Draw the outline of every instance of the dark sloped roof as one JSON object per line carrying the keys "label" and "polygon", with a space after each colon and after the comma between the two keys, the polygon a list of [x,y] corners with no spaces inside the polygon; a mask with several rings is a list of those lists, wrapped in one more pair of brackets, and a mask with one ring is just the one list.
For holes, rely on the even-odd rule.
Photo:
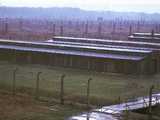
{"label": "dark sloped roof", "polygon": [[156,42],[160,42],[160,38],[158,37],[154,37],[148,36],[150,37],[144,36],[134,36],[132,35],[127,38],[131,39],[136,40],[150,42],[154,42],[152,43]]}
{"label": "dark sloped roof", "polygon": [[133,50],[139,50],[152,51],[152,49],[143,47],[139,47],[129,46],[116,45],[112,45],[108,44],[110,45],[105,44],[101,44],[89,43],[76,42],[72,42],[68,41],[70,42],[66,41],[59,41],[53,40],[55,41],[46,41],[44,42],[55,44],[67,44],[74,45],[89,46],[101,47],[114,48],[128,49]]}
{"label": "dark sloped roof", "polygon": [[110,47],[97,46],[85,45],[86,46],[82,45],[71,44],[55,43],[56,44],[48,43],[32,42],[20,41],[16,41],[4,40],[0,40],[0,44],[2,44],[7,45],[5,44],[12,45],[22,46],[26,46],[31,47],[29,46],[44,48],[51,48],[66,49],[72,49],[70,48],[77,50],[83,50],[87,51],[89,50],[93,50],[98,52],[99,50],[100,52],[104,51],[102,52],[106,51],[119,52],[124,53],[128,52],[126,53],[132,53],[147,54],[152,52],[152,50],[135,49],[131,49],[126,47],[126,48]]}
{"label": "dark sloped roof", "polygon": [[142,56],[131,56],[127,55],[111,54],[102,53],[88,52],[84,52],[72,50],[66,50],[68,51],[64,50],[56,49],[38,48],[30,47],[26,47],[11,45],[0,45],[0,49],[7,49],[21,51],[36,52],[46,53],[50,53],[63,54],[68,55],[83,56],[91,57],[104,58],[111,59],[120,60],[124,60],[139,61],[143,60],[146,57]]}
{"label": "dark sloped roof", "polygon": [[[152,33],[133,33],[133,36],[144,37],[152,37]],[[160,34],[156,33],[154,33],[153,36],[159,38],[160,38]]]}
{"label": "dark sloped roof", "polygon": [[160,43],[156,43],[149,41],[145,42],[147,41],[131,41],[117,40],[113,40],[101,39],[97,39],[81,38],[65,37],[56,36],[53,38],[53,42],[54,40],[57,41],[63,41],[74,42],[89,43],[99,44],[108,45],[114,45],[118,46],[117,45],[121,46],[125,46],[127,48],[128,46],[137,47],[142,48],[140,47],[144,48],[147,48],[151,50],[158,49],[160,50]]}

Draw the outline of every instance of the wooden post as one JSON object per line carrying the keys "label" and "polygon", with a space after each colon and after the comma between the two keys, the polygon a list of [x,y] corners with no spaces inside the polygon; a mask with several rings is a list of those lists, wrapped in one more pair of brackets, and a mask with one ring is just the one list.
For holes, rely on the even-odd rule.
{"label": "wooden post", "polygon": [[89,66],[91,66],[90,63],[91,59],[89,58],[87,63],[87,67],[89,71],[91,67]]}
{"label": "wooden post", "polygon": [[137,75],[141,75],[142,71],[143,73],[142,69],[142,65],[143,63],[136,62],[135,68],[136,68],[135,74],[136,72]]}
{"label": "wooden post", "polygon": [[57,25],[53,24],[52,29],[52,33],[55,37],[56,31],[56,26]]}
{"label": "wooden post", "polygon": [[14,96],[16,93],[16,73],[18,69],[17,67],[14,71],[13,69],[13,81],[12,92]]}
{"label": "wooden post", "polygon": [[137,32],[140,32],[140,22],[138,20],[137,27]]}
{"label": "wooden post", "polygon": [[88,34],[88,20],[85,25],[85,30],[84,35],[87,36]]}
{"label": "wooden post", "polygon": [[80,30],[79,25],[79,21],[76,21],[75,25],[76,23],[75,27],[78,32]]}
{"label": "wooden post", "polygon": [[96,58],[95,58],[91,60],[91,71],[92,69],[95,73],[96,69]]}
{"label": "wooden post", "polygon": [[121,102],[121,96],[119,96],[118,99],[118,104],[122,103]]}
{"label": "wooden post", "polygon": [[129,31],[129,35],[132,35],[132,26],[130,24]]}
{"label": "wooden post", "polygon": [[67,56],[63,55],[62,58],[63,56],[63,67],[66,67],[67,63],[66,64]]}
{"label": "wooden post", "polygon": [[91,78],[88,79],[87,88],[87,109],[89,109],[90,105],[90,98],[89,100],[90,94],[90,81],[93,79]]}
{"label": "wooden post", "polygon": [[149,117],[149,120],[151,120],[152,116],[152,96],[154,87],[153,84],[150,88],[149,93],[149,109],[148,113]]}
{"label": "wooden post", "polygon": [[17,51],[15,50],[13,50],[14,54],[13,63],[16,63],[17,61]]}
{"label": "wooden post", "polygon": [[99,22],[98,29],[98,38],[101,38],[102,26],[102,22]]}
{"label": "wooden post", "polygon": [[90,114],[88,110],[87,115],[87,120],[90,120]]}
{"label": "wooden post", "polygon": [[158,27],[158,25],[156,23],[155,30],[157,34],[159,32]]}
{"label": "wooden post", "polygon": [[30,64],[31,64],[31,58],[32,60],[31,53],[29,51],[27,54],[27,63]]}
{"label": "wooden post", "polygon": [[154,35],[154,30],[152,30],[151,32],[151,36],[153,39]]}
{"label": "wooden post", "polygon": [[52,63],[52,54],[49,54],[49,66],[50,66],[54,65]]}
{"label": "wooden post", "polygon": [[70,58],[70,65],[69,65],[72,69],[73,65],[73,59],[71,55]]}
{"label": "wooden post", "polygon": [[152,41],[154,41],[154,29],[153,31],[152,29],[151,34]]}
{"label": "wooden post", "polygon": [[38,101],[39,97],[39,84],[40,76],[42,73],[43,72],[39,72],[37,73],[36,86],[36,98]]}
{"label": "wooden post", "polygon": [[61,85],[60,98],[60,102],[63,106],[64,104],[64,81],[65,75],[64,73],[61,77]]}
{"label": "wooden post", "polygon": [[63,25],[61,25],[60,28],[60,35],[63,36],[63,31],[64,33],[63,29]]}
{"label": "wooden post", "polygon": [[113,22],[113,26],[112,33],[114,34],[116,31],[116,24],[117,23]]}
{"label": "wooden post", "polygon": [[106,72],[106,63],[107,62],[103,61],[103,72]]}
{"label": "wooden post", "polygon": [[129,118],[129,107],[126,102],[126,106],[125,115],[125,119],[123,120],[128,120]]}
{"label": "wooden post", "polygon": [[160,63],[158,61],[160,61],[160,58],[157,56],[156,60],[157,59],[157,72],[159,72],[160,70]]}
{"label": "wooden post", "polygon": [[23,21],[22,17],[19,21],[19,30],[22,31],[23,31]]}
{"label": "wooden post", "polygon": [[53,65],[56,66],[57,62],[57,56],[58,55],[54,54]]}
{"label": "wooden post", "polygon": [[4,30],[4,34],[7,34],[8,32],[8,22],[5,22],[5,24],[4,28],[5,26]]}

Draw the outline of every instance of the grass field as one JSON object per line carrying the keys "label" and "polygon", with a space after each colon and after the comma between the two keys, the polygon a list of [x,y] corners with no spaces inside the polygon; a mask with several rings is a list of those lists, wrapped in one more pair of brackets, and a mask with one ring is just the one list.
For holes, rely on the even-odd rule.
{"label": "grass field", "polygon": [[38,72],[43,72],[40,76],[40,95],[42,96],[46,96],[50,99],[55,99],[59,100],[60,86],[60,78],[62,74],[65,74],[66,76],[64,80],[64,84],[65,98],[66,101],[70,101],[73,103],[86,103],[87,79],[92,78],[91,84],[90,97],[91,104],[94,105],[98,106],[112,104],[120,102],[123,102],[129,99],[135,98],[139,96],[143,96],[148,95],[150,86],[155,84],[155,87],[154,92],[158,92],[160,89],[160,74],[155,75],[151,76],[140,76],[124,75],[104,73],[100,73],[81,70],[78,70],[66,68],[57,68],[49,66],[48,67],[44,66],[36,65],[21,65],[13,64],[5,62],[1,62],[0,65],[0,85],[1,89],[6,89],[10,91],[12,90],[13,76],[13,70],[18,67],[18,71],[16,73],[16,91],[19,92],[24,92],[35,96],[36,76]]}
{"label": "grass field", "polygon": [[[70,116],[79,114],[85,110],[81,107],[77,107],[69,105],[60,105],[58,104],[53,102],[51,103],[39,101],[34,100],[33,98],[24,94],[22,95],[17,95],[13,97],[12,94],[0,90],[0,120],[64,120],[70,117]],[[129,114],[124,113],[120,118],[119,120],[146,120],[148,119],[148,115],[147,114],[143,114],[132,112],[127,113]],[[153,109],[153,120],[159,120],[159,112],[160,108],[159,107],[155,107],[157,108]]]}
{"label": "grass field", "polygon": [[83,109],[72,106],[64,105],[59,105],[55,103],[50,104],[48,103],[35,101],[34,99],[28,96],[17,96],[13,97],[12,95],[5,92],[0,91],[0,120],[63,120],[71,116],[79,113]]}

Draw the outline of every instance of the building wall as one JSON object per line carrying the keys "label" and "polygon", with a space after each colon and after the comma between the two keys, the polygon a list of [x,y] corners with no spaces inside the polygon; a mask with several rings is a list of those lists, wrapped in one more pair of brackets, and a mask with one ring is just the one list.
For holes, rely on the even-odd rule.
{"label": "building wall", "polygon": [[104,72],[118,73],[129,74],[136,74],[153,72],[154,67],[153,65],[154,63],[149,64],[150,60],[150,59],[142,61],[142,62],[131,61],[121,60],[116,60],[99,58],[89,57],[79,56],[67,55],[57,54],[45,53],[24,51],[6,50],[1,50],[0,55],[0,60],[6,60],[11,62],[15,62],[19,64],[40,64],[59,67],[65,67],[69,68],[82,69],[91,71]]}

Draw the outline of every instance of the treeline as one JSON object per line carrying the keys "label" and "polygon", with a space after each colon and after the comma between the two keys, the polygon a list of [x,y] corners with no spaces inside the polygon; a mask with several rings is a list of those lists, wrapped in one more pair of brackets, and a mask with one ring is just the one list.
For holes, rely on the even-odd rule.
{"label": "treeline", "polygon": [[88,11],[82,10],[78,8],[68,8],[64,7],[60,8],[56,7],[50,8],[38,8],[20,7],[0,7],[0,17],[15,18],[19,18],[36,19],[52,19],[71,20],[97,20],[97,18],[102,17],[103,17],[104,20],[112,20],[116,19],[127,20],[138,20],[155,21],[159,21],[160,19],[160,14],[156,13],[152,14],[143,13],[129,12],[122,12],[104,11]]}

